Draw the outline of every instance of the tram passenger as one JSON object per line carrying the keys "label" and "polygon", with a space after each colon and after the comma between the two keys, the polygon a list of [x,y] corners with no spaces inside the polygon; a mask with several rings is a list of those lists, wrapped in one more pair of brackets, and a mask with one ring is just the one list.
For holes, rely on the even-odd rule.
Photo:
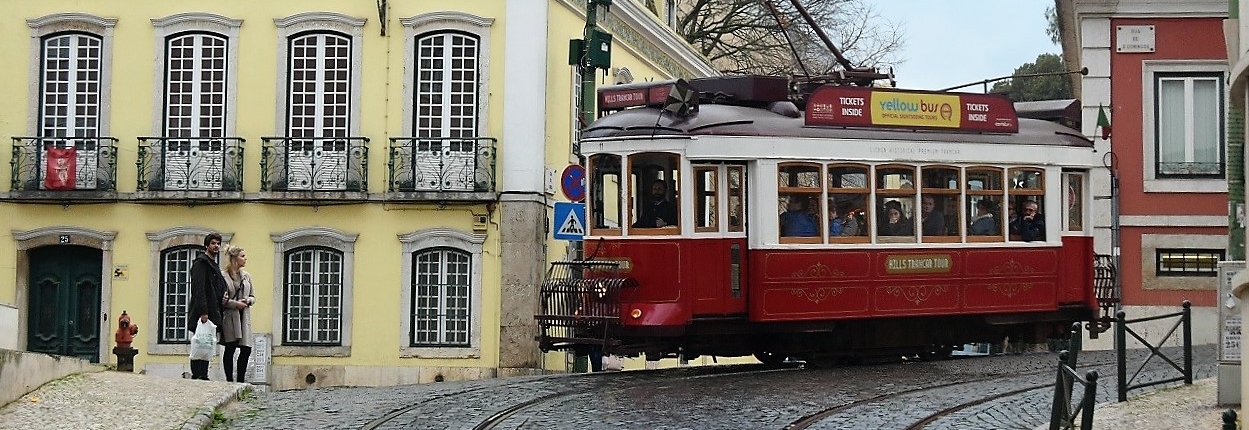
{"label": "tram passenger", "polygon": [[976,202],[976,213],[971,222],[968,231],[969,235],[996,235],[1000,234],[999,224],[995,215],[996,211],[995,204],[990,199],[983,199]]}
{"label": "tram passenger", "polygon": [[880,224],[878,235],[885,236],[909,236],[914,234],[914,229],[911,220],[903,214],[901,203],[895,200],[892,200],[885,203],[885,219]]}
{"label": "tram passenger", "polygon": [[922,231],[925,236],[940,236],[947,235],[946,225],[943,213],[936,209],[935,197],[930,195],[926,195],[922,197],[921,210],[922,208]]}
{"label": "tram passenger", "polygon": [[1017,234],[1024,241],[1042,241],[1046,240],[1046,235],[1043,215],[1039,211],[1039,204],[1035,201],[1030,200],[1023,202],[1023,209],[1020,217],[1012,221],[1010,225],[1010,230],[1012,234]]}
{"label": "tram passenger", "polygon": [[780,214],[779,220],[781,229],[781,236],[794,237],[813,237],[819,235],[818,223],[815,218],[808,210],[806,199],[799,196],[790,196],[787,202],[786,211]]}
{"label": "tram passenger", "polygon": [[652,183],[650,205],[645,205],[633,227],[640,228],[655,228],[672,226],[676,227],[676,207],[667,197],[667,182],[662,179],[657,179]]}

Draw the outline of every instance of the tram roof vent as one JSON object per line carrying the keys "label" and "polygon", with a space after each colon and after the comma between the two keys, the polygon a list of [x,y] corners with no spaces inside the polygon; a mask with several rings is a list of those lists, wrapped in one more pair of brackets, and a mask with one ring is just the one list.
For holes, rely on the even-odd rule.
{"label": "tram roof vent", "polygon": [[1019,117],[1037,119],[1053,122],[1077,130],[1081,129],[1081,116],[1079,100],[1073,99],[1052,100],[1019,102],[1014,103],[1015,109]]}

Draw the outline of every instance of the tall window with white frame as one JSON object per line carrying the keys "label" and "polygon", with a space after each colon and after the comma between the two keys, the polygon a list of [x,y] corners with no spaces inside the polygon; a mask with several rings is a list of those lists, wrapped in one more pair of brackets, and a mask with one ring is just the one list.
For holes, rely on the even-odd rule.
{"label": "tall window with white frame", "polygon": [[417,184],[447,191],[473,191],[475,184],[474,178],[478,149],[479,52],[481,43],[476,36],[455,32],[438,32],[416,36],[415,78],[413,136],[418,138],[413,149],[413,162]]}
{"label": "tall window with white frame", "polygon": [[343,281],[344,274],[343,253],[334,249],[313,246],[296,248],[285,253],[285,276],[283,314],[284,323],[282,345],[319,346],[336,346],[341,344],[342,321]]}
{"label": "tall window with white frame", "polygon": [[222,186],[225,153],[224,142],[220,138],[225,136],[227,56],[228,41],[225,36],[213,33],[187,32],[173,35],[166,39],[164,135],[168,140],[164,141],[162,165],[164,170],[163,190],[219,190]]}
{"label": "tall window with white frame", "polygon": [[415,252],[411,255],[413,271],[412,290],[410,346],[470,346],[471,255],[461,250],[448,248],[433,248]]}
{"label": "tall window with white frame", "polygon": [[[98,143],[100,114],[101,62],[103,39],[96,35],[76,32],[54,34],[42,39],[41,60],[41,91],[38,128],[40,136],[44,138],[42,151],[69,150],[76,166],[74,174],[77,189],[95,189],[97,180],[96,170],[99,151]],[[49,162],[50,157],[40,157],[41,164]],[[40,165],[39,172],[47,171],[46,166]]]}
{"label": "tall window with white frame", "polygon": [[1224,177],[1223,150],[1223,119],[1224,111],[1222,73],[1158,73],[1154,75],[1155,96],[1156,175],[1161,178],[1220,178]]}
{"label": "tall window with white frame", "polygon": [[190,267],[194,259],[204,248],[198,245],[187,245],[169,248],[161,251],[160,255],[158,329],[158,343],[188,343],[186,310],[189,299],[190,280],[189,275]]}
{"label": "tall window with white frame", "polygon": [[349,143],[348,139],[333,139],[348,137],[350,124],[351,60],[352,40],[349,36],[332,32],[311,32],[294,35],[289,41],[289,79],[287,127],[287,136],[292,138],[288,145],[288,190],[341,190],[347,188],[347,174]]}

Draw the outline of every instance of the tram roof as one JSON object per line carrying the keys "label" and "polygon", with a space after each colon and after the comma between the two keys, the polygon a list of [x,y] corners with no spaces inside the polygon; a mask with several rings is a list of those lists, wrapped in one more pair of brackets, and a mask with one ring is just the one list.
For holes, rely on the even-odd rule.
{"label": "tram roof", "polygon": [[1019,118],[1019,133],[990,133],[960,132],[936,129],[891,128],[810,127],[805,126],[802,113],[791,102],[776,102],[765,108],[718,104],[705,104],[685,117],[677,117],[654,107],[641,107],[622,110],[598,119],[583,131],[582,137],[586,139],[601,138],[650,136],[752,136],[921,141],[961,143],[1019,144],[1093,148],[1093,142],[1081,135],[1079,131],[1056,123],[1037,119]]}

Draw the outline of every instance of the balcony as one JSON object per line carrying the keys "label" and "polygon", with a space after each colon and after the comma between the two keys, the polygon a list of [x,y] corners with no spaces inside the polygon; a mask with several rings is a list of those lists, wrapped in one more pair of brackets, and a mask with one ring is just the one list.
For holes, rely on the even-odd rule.
{"label": "balcony", "polygon": [[367,200],[367,181],[368,137],[262,137],[261,184],[261,199],[305,200]]}
{"label": "balcony", "polygon": [[12,137],[13,143],[11,166],[11,188],[7,198],[64,201],[95,201],[116,199],[116,144],[118,139],[111,137],[66,137],[42,136],[38,137]]}
{"label": "balcony", "polygon": [[217,137],[195,138],[173,137],[139,137],[136,196],[140,200],[152,199],[189,200],[206,199],[217,200],[242,198],[243,158],[242,144],[245,140],[238,137]]}
{"label": "balcony", "polygon": [[420,137],[392,137],[390,141],[388,166],[389,170],[387,200],[431,200],[488,201],[496,199],[495,188],[496,139],[483,137],[454,137],[442,138]]}

